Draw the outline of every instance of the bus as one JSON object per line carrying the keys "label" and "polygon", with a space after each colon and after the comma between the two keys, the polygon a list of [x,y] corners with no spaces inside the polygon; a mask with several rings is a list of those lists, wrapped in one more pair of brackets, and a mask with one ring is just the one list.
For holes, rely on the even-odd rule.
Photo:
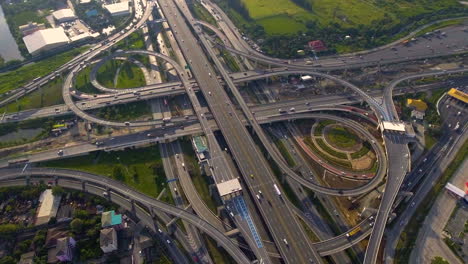
{"label": "bus", "polygon": [[359,232],[361,229],[360,227],[357,227],[355,228],[348,233],[347,232],[346,237],[349,237],[347,238],[351,237]]}

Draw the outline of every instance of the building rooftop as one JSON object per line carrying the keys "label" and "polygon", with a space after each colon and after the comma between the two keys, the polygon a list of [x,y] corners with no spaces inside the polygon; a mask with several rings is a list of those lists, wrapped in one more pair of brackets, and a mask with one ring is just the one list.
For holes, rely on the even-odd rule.
{"label": "building rooftop", "polygon": [[382,124],[382,129],[384,130],[388,130],[401,132],[405,132],[405,124],[402,122],[395,122],[383,121]]}
{"label": "building rooftop", "polygon": [[314,50],[315,51],[324,51],[328,49],[322,40],[312,40],[314,41],[309,41],[308,44],[309,48]]}
{"label": "building rooftop", "polygon": [[460,100],[465,103],[468,103],[468,94],[465,93],[457,89],[453,88],[451,88],[448,93],[448,95],[449,95],[459,100]]}
{"label": "building rooftop", "polygon": [[216,186],[221,197],[228,195],[237,193],[241,191],[243,189],[242,188],[238,179],[236,178],[231,180],[230,180],[220,183],[219,182]]}
{"label": "building rooftop", "polygon": [[102,213],[102,216],[101,221],[102,227],[107,227],[121,224],[122,222],[122,215],[118,214],[116,214],[114,210],[110,211],[109,211]]}
{"label": "building rooftop", "polygon": [[411,107],[418,111],[423,112],[428,108],[427,104],[423,101],[419,99],[407,99],[407,106],[410,107]]}
{"label": "building rooftop", "polygon": [[114,228],[106,228],[106,229],[102,229],[100,232],[100,245],[101,247],[105,247],[113,243],[117,234]]}
{"label": "building rooftop", "polygon": [[68,43],[69,39],[66,35],[63,28],[59,27],[60,28],[52,28],[40,30],[33,33],[22,38],[27,48],[29,53],[33,53],[48,45],[64,43]]}
{"label": "building rooftop", "polygon": [[61,10],[54,11],[52,14],[55,19],[59,21],[65,19],[67,19],[76,18],[76,17],[72,9],[59,9]]}
{"label": "building rooftop", "polygon": [[51,189],[46,189],[41,195],[39,199],[41,203],[38,212],[36,221],[36,225],[38,225],[46,223],[50,220],[50,217],[54,216],[57,212],[60,202],[61,197],[59,196],[54,196]]}
{"label": "building rooftop", "polygon": [[18,263],[19,264],[31,264],[35,263],[33,261],[34,255],[35,257],[35,253],[34,251],[30,251],[32,252],[25,253],[21,255],[20,260]]}
{"label": "building rooftop", "polygon": [[116,14],[129,12],[129,5],[127,1],[123,1],[123,2],[113,4],[105,5],[104,4],[104,8],[108,10],[111,14]]}

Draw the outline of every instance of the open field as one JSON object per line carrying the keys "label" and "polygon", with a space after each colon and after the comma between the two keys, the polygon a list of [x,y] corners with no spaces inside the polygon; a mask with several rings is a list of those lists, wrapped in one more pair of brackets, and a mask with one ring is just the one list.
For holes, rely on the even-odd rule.
{"label": "open field", "polygon": [[[149,147],[130,150],[110,152],[95,152],[89,155],[76,157],[53,161],[45,162],[38,165],[44,167],[50,167],[74,169],[97,174],[110,177],[115,178],[136,189],[155,198],[166,185],[166,180],[159,151],[156,145]],[[123,173],[120,177],[118,174],[117,169]]]}
{"label": "open field", "polygon": [[134,64],[130,62],[123,62],[123,64],[118,76],[116,88],[123,88],[121,89],[130,88],[141,87],[146,85],[145,79],[142,71],[139,67]]}
{"label": "open field", "polygon": [[[251,18],[263,26],[268,34],[282,34],[286,33],[293,34],[300,30],[304,30],[305,26],[308,21],[314,21],[323,26],[331,25],[333,23],[337,23],[344,27],[356,27],[360,25],[367,26],[373,25],[375,21],[386,20],[386,27],[391,26],[400,22],[400,20],[405,18],[456,7],[463,8],[456,0],[445,0],[431,1],[429,5],[426,0],[404,1],[351,0],[309,0],[312,11],[307,10],[297,5],[291,0],[242,0],[242,2],[247,9]],[[282,24],[272,23],[276,20]]]}
{"label": "open field", "polygon": [[[460,17],[468,15],[468,6],[460,4],[457,0],[398,0],[384,1],[372,0],[217,0],[216,2],[223,8],[236,25],[249,37],[261,44],[263,51],[270,55],[283,58],[300,57],[295,51],[304,48],[308,41],[316,39],[322,40],[329,49],[321,54],[329,54],[350,52],[377,47],[403,37],[412,31],[424,25],[437,20]],[[442,25],[451,25],[455,22],[447,23]],[[345,39],[345,35],[351,37]]]}
{"label": "open field", "polygon": [[124,122],[125,121],[129,121],[147,119],[151,119],[151,109],[149,104],[145,101],[141,101],[139,102],[135,102],[123,104],[104,107],[94,111],[96,114],[96,116],[107,120]]}
{"label": "open field", "polygon": [[[110,60],[100,67],[96,75],[97,80],[104,86],[110,88],[124,89],[129,88],[141,87],[146,85],[143,73],[140,68],[131,62],[126,61],[114,60]],[[114,86],[114,78],[119,70],[118,74],[116,86]]]}

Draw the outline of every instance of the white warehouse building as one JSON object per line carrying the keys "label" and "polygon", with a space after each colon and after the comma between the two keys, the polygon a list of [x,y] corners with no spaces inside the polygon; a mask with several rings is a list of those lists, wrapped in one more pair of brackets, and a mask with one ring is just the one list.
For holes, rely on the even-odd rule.
{"label": "white warehouse building", "polygon": [[55,48],[69,43],[69,39],[65,33],[63,28],[59,27],[60,28],[51,28],[37,31],[27,36],[23,37],[23,40],[29,53],[35,55],[40,52],[50,50]]}
{"label": "white warehouse building", "polygon": [[127,15],[130,14],[130,10],[129,3],[128,1],[124,1],[122,2],[113,4],[105,5],[104,6],[105,9],[113,16]]}
{"label": "white warehouse building", "polygon": [[74,13],[71,9],[59,9],[61,10],[54,11],[52,14],[56,21],[57,21],[60,23],[76,20],[76,17]]}

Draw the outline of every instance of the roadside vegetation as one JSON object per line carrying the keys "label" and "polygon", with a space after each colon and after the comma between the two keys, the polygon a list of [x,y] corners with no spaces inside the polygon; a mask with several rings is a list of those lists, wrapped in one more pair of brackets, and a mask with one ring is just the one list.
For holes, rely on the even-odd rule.
{"label": "roadside vegetation", "polygon": [[213,197],[210,193],[209,186],[213,183],[211,179],[207,176],[202,174],[194,151],[189,138],[184,138],[180,140],[181,147],[184,155],[184,159],[186,163],[186,166],[195,188],[202,199],[209,209],[217,216],[217,207],[216,202]]}
{"label": "roadside vegetation", "polygon": [[396,263],[408,263],[411,252],[417,242],[417,238],[419,230],[437,197],[443,191],[444,187],[448,181],[468,156],[468,141],[466,141],[456,155],[451,163],[443,173],[439,179],[426,196],[422,203],[418,207],[403,231],[400,236],[396,249],[395,258]]}
{"label": "roadside vegetation", "polygon": [[40,140],[48,137],[52,128],[54,124],[66,118],[64,117],[59,117],[55,118],[44,118],[28,120],[18,122],[4,123],[0,125],[0,137],[12,133],[20,133],[20,130],[35,129],[41,129],[35,136],[26,138],[26,137],[14,140],[0,140],[0,148],[10,147],[28,143]]}
{"label": "roadside vegetation", "polygon": [[276,57],[297,57],[297,50],[304,48],[308,41],[318,39],[323,40],[328,47],[328,53],[338,53],[349,52],[376,47],[403,37],[411,31],[423,25],[439,19],[468,15],[468,8],[456,0],[438,0],[429,2],[425,0],[399,1],[389,1],[333,0],[329,1],[321,0],[312,1],[308,0],[278,0],[273,4],[267,0],[215,0],[241,30],[261,45],[265,52]]}
{"label": "roadside vegetation", "polygon": [[204,21],[216,26],[217,24],[216,20],[215,19],[202,4],[198,3],[200,2],[193,1],[193,4],[190,4],[189,7],[191,11],[194,15],[194,17],[198,19],[199,20]]}
{"label": "roadside vegetation", "polygon": [[290,153],[284,144],[281,139],[275,139],[274,142],[276,146],[290,167],[295,167],[296,165],[296,164]]}
{"label": "roadside vegetation", "polygon": [[214,263],[230,264],[234,264],[236,263],[229,254],[225,251],[223,247],[219,247],[217,243],[212,238],[205,234],[201,235],[204,239],[207,250]]}
{"label": "roadside vegetation", "polygon": [[364,141],[362,148],[359,150],[350,154],[352,159],[357,159],[362,157],[368,153],[371,149],[372,148],[370,144],[366,141],[365,143]]}
{"label": "roadside vegetation", "polygon": [[431,264],[451,264],[448,261],[443,258],[439,256],[434,257],[431,261]]}
{"label": "roadside vegetation", "polygon": [[160,154],[157,146],[151,146],[149,147],[108,152],[102,151],[97,151],[85,156],[81,156],[39,163],[40,167],[62,168],[79,170],[113,178],[122,182],[148,195],[155,197],[166,187],[166,179]]}
{"label": "roadside vegetation", "polygon": [[48,74],[56,70],[60,66],[64,64],[87,49],[87,47],[81,47],[48,58],[43,60],[36,63],[26,65],[19,68],[15,70],[0,74],[0,95],[1,95],[13,89],[20,87],[25,84],[37,77],[40,77]]}
{"label": "roadside vegetation", "polygon": [[40,108],[64,103],[61,91],[63,82],[59,77],[48,83],[37,90],[27,95],[22,97],[16,101],[6,105],[7,106],[0,107],[0,113],[9,113],[32,109],[36,109]]}

